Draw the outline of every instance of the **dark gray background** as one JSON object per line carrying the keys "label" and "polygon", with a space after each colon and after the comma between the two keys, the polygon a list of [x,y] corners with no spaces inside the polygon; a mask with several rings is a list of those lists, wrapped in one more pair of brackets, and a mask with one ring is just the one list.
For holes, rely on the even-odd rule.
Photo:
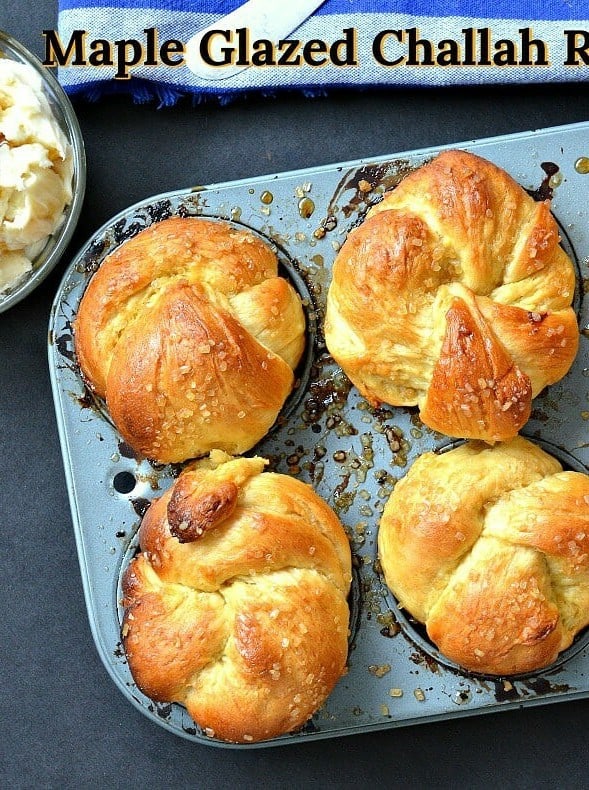
{"label": "dark gray background", "polygon": [[[165,110],[133,105],[128,98],[109,99],[93,105],[76,102],[88,155],[87,199],[75,239],[58,270],[27,300],[0,317],[0,461],[3,471],[0,487],[0,588],[2,592],[0,623],[0,785],[13,788],[120,787],[179,788],[360,786],[431,787],[589,787],[586,768],[589,703],[580,701],[279,748],[238,752],[195,745],[167,733],[134,709],[108,678],[93,643],[86,614],[50,390],[46,346],[49,307],[70,257],[88,236],[115,213],[142,198],[168,190],[347,160],[585,120],[589,111],[587,84],[538,87],[333,92],[329,97],[311,100],[295,95],[239,101],[228,107],[182,105]],[[0,25],[42,57],[41,30],[58,26],[56,0],[0,0]]]}

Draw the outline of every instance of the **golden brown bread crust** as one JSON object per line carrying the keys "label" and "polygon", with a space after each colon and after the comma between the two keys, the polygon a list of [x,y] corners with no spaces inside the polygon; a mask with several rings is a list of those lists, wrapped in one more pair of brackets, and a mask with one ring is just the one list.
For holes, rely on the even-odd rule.
{"label": "golden brown bread crust", "polygon": [[405,609],[426,626],[428,634],[443,654],[470,671],[499,675],[521,673],[547,667],[589,621],[589,475],[563,470],[557,461],[528,440],[518,437],[509,442],[491,447],[480,442],[469,442],[443,454],[428,453],[420,457],[396,487],[383,512],[378,541],[381,564],[388,585]]}
{"label": "golden brown bread crust", "polygon": [[566,374],[578,350],[578,326],[571,305],[574,293],[574,266],[559,244],[558,229],[547,202],[535,202],[506,172],[487,161],[465,151],[447,151],[413,172],[369,211],[364,222],[350,233],[335,261],[327,302],[325,337],[329,351],[369,402],[420,407],[420,417],[429,427],[452,436],[497,441],[513,437],[528,419],[533,397]]}
{"label": "golden brown bread crust", "polygon": [[165,463],[201,456],[216,446],[236,455],[252,447],[271,427],[292,387],[295,368],[303,352],[305,323],[300,300],[291,285],[277,275],[277,259],[273,251],[253,234],[220,221],[176,217],[152,225],[110,253],[91,280],[82,299],[74,327],[76,351],[83,374],[99,396],[105,399],[114,424],[133,448],[150,459]]}
{"label": "golden brown bread crust", "polygon": [[[141,553],[129,564],[122,581],[125,611],[122,632],[129,665],[138,686],[154,700],[180,702],[206,733],[223,740],[242,742],[262,741],[299,728],[323,703],[346,668],[349,620],[347,599],[351,578],[351,560],[348,540],[336,515],[306,484],[288,476],[262,472],[266,461],[257,457],[233,459],[215,450],[210,461],[197,462],[182,473],[172,489],[150,506],[140,528]],[[183,543],[171,533],[183,534]]]}

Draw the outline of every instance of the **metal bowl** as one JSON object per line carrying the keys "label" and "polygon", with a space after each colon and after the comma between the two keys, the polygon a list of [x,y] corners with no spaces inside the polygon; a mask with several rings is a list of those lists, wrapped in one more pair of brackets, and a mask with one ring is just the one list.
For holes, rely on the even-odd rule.
{"label": "metal bowl", "polygon": [[20,301],[27,295],[47,276],[60,260],[71,238],[77,223],[83,203],[86,183],[86,159],[83,139],[77,117],[69,99],[53,74],[42,65],[40,61],[21,44],[6,33],[0,30],[0,58],[8,59],[28,66],[41,77],[43,90],[54,115],[72,149],[73,174],[72,181],[72,200],[65,208],[62,221],[33,260],[31,269],[0,293],[0,312],[5,311]]}

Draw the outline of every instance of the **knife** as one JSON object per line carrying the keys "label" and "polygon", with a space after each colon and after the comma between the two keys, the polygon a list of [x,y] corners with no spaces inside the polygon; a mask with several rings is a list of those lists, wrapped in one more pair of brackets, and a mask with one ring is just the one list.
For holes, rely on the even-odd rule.
{"label": "knife", "polygon": [[[244,4],[191,37],[185,47],[185,63],[191,72],[203,80],[212,81],[227,80],[246,69],[250,66],[233,64],[216,66],[205,63],[200,54],[201,41],[206,34],[212,31],[234,31],[240,28],[248,28],[250,41],[266,39],[276,43],[285,38],[304,22],[326,0],[297,0],[297,2],[286,2],[278,0],[248,0]],[[219,48],[228,42],[222,38],[216,36],[211,41],[212,54],[215,55],[214,42],[217,48],[217,58]]]}

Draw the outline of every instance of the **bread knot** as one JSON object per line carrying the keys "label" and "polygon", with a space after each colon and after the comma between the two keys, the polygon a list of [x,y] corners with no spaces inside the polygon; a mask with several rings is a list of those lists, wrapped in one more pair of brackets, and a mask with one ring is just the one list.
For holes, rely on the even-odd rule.
{"label": "bread knot", "polygon": [[578,350],[579,332],[572,305],[575,277],[573,264],[559,244],[559,232],[548,201],[535,202],[504,170],[471,153],[447,150],[409,175],[369,211],[363,223],[350,232],[336,259],[327,300],[325,339],[331,354],[370,403],[419,407],[421,420],[431,428],[454,437],[499,441],[514,437],[529,418],[532,399],[547,386],[561,379],[569,369]]}
{"label": "bread knot", "polygon": [[384,578],[401,605],[426,627],[428,635],[445,656],[470,671],[492,675],[517,674],[549,666],[589,622],[589,475],[563,469],[558,461],[532,443],[519,437],[491,447],[481,442],[468,442],[443,454],[427,453],[419,458],[395,488],[383,512],[377,540]]}
{"label": "bread knot", "polygon": [[278,262],[274,251],[255,234],[222,221],[175,217],[151,225],[108,255],[89,283],[81,301],[74,326],[75,348],[84,377],[105,402],[115,425],[124,438],[137,452],[160,463],[179,462],[205,455],[215,447],[237,455],[248,450],[264,436],[275,421],[294,384],[294,371],[301,357],[305,340],[305,319],[300,299],[292,286],[278,274]]}
{"label": "bread knot", "polygon": [[321,706],[345,670],[348,648],[349,610],[347,600],[351,579],[351,553],[345,530],[331,509],[305,484],[289,476],[264,472],[264,458],[232,458],[216,451],[210,458],[186,468],[168,492],[150,506],[140,526],[140,552],[130,563],[123,576],[123,642],[131,671],[138,687],[154,700],[181,703],[204,731],[220,739],[238,742],[259,741],[298,729]]}

